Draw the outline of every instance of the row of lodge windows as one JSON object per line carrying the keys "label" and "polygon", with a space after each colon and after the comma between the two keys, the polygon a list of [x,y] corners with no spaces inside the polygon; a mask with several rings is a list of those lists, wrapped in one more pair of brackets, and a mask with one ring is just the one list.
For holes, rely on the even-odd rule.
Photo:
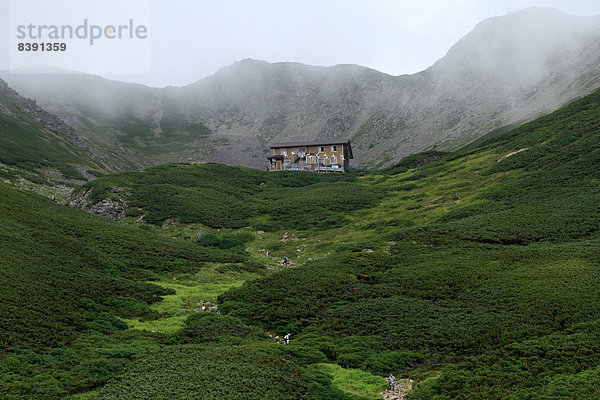
{"label": "row of lodge windows", "polygon": [[[327,158],[318,158],[315,156],[307,156],[306,159],[306,163],[309,164],[314,164],[318,162],[318,163],[323,165],[327,164]],[[328,164],[336,164],[339,162],[338,161],[337,157],[333,156],[330,159],[330,163]],[[292,161],[293,160],[287,159],[285,161],[286,166],[287,165],[291,165]]]}
{"label": "row of lodge windows", "polygon": [[[306,153],[306,148],[304,147],[297,147],[292,150],[292,152],[297,154],[300,153]],[[330,151],[337,152],[337,145],[331,145],[330,147]],[[325,152],[325,146],[319,146],[319,152]],[[283,150],[282,153],[282,154],[287,156],[287,151]]]}

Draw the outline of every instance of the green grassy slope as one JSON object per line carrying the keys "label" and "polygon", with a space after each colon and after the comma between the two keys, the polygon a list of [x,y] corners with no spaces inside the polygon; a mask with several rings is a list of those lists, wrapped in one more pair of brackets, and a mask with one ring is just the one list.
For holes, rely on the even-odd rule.
{"label": "green grassy slope", "polygon": [[[85,372],[75,370],[71,376],[68,371],[87,362],[94,352],[81,343],[86,337],[99,335],[92,346],[99,346],[106,341],[111,346],[109,337],[116,335],[127,327],[117,316],[136,316],[156,319],[149,306],[171,291],[147,282],[169,273],[196,271],[206,261],[236,262],[242,260],[242,256],[215,249],[203,248],[190,243],[175,241],[141,229],[116,225],[106,220],[60,205],[36,195],[17,191],[6,184],[0,184],[0,324],[2,328],[0,332],[0,365],[4,372],[2,385],[4,394],[30,396],[54,378],[56,387],[41,392],[51,397],[94,384],[91,380],[96,373],[105,379],[116,366],[94,373],[82,367]],[[60,351],[67,346],[84,346],[79,355],[73,350]],[[129,358],[128,352],[113,356],[116,360]],[[60,374],[66,374],[64,382],[58,383]],[[133,339],[124,337],[121,346]],[[142,338],[137,341],[143,344],[147,339]]]}
{"label": "green grassy slope", "polygon": [[354,209],[375,205],[383,193],[382,189],[368,188],[358,183],[356,177],[351,175],[320,175],[308,173],[291,173],[273,174],[245,168],[232,168],[217,164],[179,164],[154,167],[144,171],[107,176],[86,184],[79,191],[92,190],[90,200],[94,202],[104,198],[112,187],[119,187],[131,194],[126,198],[130,205],[129,216],[136,217],[143,215],[146,222],[153,224],[161,224],[169,219],[176,219],[183,223],[201,223],[212,228],[238,228],[250,225],[259,230],[275,231],[282,229],[317,229],[325,226],[341,226],[346,220],[345,213]]}
{"label": "green grassy slope", "polygon": [[[411,398],[525,398],[529,396],[570,396],[569,388],[560,395],[557,382],[566,381],[581,398],[594,398],[592,389],[599,361],[593,348],[600,314],[598,231],[600,224],[600,189],[598,185],[600,106],[599,92],[559,111],[493,139],[468,152],[445,157],[416,169],[368,179],[373,187],[385,186],[391,195],[378,206],[359,212],[353,222],[329,235],[330,257],[250,283],[221,296],[222,308],[231,315],[272,330],[296,332],[296,345],[321,352],[329,361],[382,374],[392,371],[423,378],[431,366],[452,363],[421,384]],[[363,240],[358,246],[346,246],[350,238]],[[377,251],[362,252],[366,247]]]}
{"label": "green grassy slope", "polygon": [[[0,148],[0,162],[4,164],[24,170],[30,173],[36,173],[42,168],[60,171],[66,178],[77,179],[84,179],[77,169],[78,166],[87,169],[99,169],[98,164],[86,154],[69,143],[66,139],[53,134],[45,130],[35,121],[20,110],[13,100],[4,91],[0,89],[0,140],[2,144]],[[0,175],[10,180],[15,176],[7,170],[0,171]]]}
{"label": "green grassy slope", "polygon": [[[295,173],[271,173],[211,164],[157,166],[144,171],[101,177],[79,189],[94,203],[108,197],[126,197],[129,216],[118,223],[101,220],[1,186],[0,202],[7,220],[2,227],[2,272],[5,279],[3,323],[11,327],[1,339],[8,344],[1,355],[4,388],[9,395],[73,394],[99,388],[85,396],[111,399],[129,397],[309,399],[363,400],[377,396],[382,376],[389,374],[416,380],[408,399],[454,399],[597,398],[600,324],[600,135],[600,91],[547,116],[455,154],[428,153],[416,156],[388,170],[335,176]],[[202,299],[219,295],[220,314],[188,312]],[[180,291],[158,308],[155,301],[170,288]],[[280,268],[275,261],[289,256],[295,268]],[[123,320],[141,329],[158,326],[156,333],[125,328]],[[288,347],[274,336],[292,334]],[[206,289],[212,273],[216,286]],[[240,286],[239,277],[252,279]],[[227,385],[231,376],[236,392]]]}

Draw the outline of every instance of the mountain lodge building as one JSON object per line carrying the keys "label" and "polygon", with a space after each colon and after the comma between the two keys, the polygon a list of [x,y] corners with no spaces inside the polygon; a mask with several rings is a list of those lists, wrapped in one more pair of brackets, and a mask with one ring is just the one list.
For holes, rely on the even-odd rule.
{"label": "mountain lodge building", "polygon": [[269,146],[272,151],[272,155],[268,156],[270,171],[279,171],[296,170],[316,172],[348,172],[349,162],[353,157],[350,141],[336,140],[330,141],[296,142],[273,144]]}

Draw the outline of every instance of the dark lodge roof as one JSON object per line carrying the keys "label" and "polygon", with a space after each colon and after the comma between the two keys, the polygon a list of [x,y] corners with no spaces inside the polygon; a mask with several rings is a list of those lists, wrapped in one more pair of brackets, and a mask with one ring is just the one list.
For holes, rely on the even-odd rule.
{"label": "dark lodge roof", "polygon": [[320,141],[295,142],[278,143],[274,143],[268,146],[272,149],[277,148],[302,147],[315,146],[338,145],[346,145],[347,147],[349,158],[353,158],[352,149],[350,144],[350,140],[345,140],[328,139]]}

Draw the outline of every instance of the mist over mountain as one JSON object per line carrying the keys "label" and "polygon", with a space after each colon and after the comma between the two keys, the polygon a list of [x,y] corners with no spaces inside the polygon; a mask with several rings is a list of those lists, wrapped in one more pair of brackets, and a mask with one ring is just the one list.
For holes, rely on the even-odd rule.
{"label": "mist over mountain", "polygon": [[317,67],[294,63],[276,63],[247,59],[223,68],[211,76],[184,87],[151,88],[141,85],[118,82],[83,74],[54,75],[40,74],[0,74],[19,92],[38,101],[40,105],[64,119],[96,150],[108,154],[121,169],[173,161],[209,161],[263,168],[269,143],[275,141],[333,138],[352,139],[355,157],[354,165],[380,167],[389,165],[410,154],[429,149],[442,150],[455,149],[496,129],[525,121],[554,110],[568,102],[590,93],[600,85],[600,19],[596,17],[574,17],[553,9],[534,8],[484,20],[450,49],[445,57],[426,70],[412,75],[392,76],[357,65]]}
{"label": "mist over mountain", "polygon": [[22,178],[44,185],[80,184],[87,180],[94,179],[98,170],[109,170],[116,167],[109,158],[93,149],[76,133],[75,129],[53,114],[39,107],[35,101],[21,96],[0,79],[0,159],[0,180],[4,182],[21,183]]}

